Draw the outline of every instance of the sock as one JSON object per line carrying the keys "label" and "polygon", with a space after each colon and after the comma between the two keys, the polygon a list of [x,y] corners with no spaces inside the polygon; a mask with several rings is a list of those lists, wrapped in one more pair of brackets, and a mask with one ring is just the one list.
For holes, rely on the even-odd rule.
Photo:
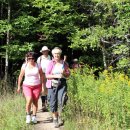
{"label": "sock", "polygon": [[26,112],[26,115],[31,115],[30,112]]}

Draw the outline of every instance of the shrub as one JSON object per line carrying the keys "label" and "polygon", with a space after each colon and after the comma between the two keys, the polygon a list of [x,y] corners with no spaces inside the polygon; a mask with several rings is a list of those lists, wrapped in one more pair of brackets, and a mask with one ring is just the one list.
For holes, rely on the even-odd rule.
{"label": "shrub", "polygon": [[[118,130],[127,129],[130,127],[129,121],[130,117],[130,80],[126,74],[119,72],[113,72],[110,70],[109,72],[106,70],[101,73],[100,73],[98,78],[95,78],[94,71],[96,70],[87,67],[83,69],[81,74],[81,70],[74,71],[74,73],[72,70],[72,74],[68,81],[68,90],[69,100],[64,114],[67,119],[76,119],[75,115],[76,116],[78,117],[78,121],[74,120],[77,122],[81,121],[84,126],[85,124],[86,128],[88,128],[92,127],[93,128],[100,129],[104,130],[109,129],[113,130],[118,129]],[[79,123],[77,125],[79,128]]]}

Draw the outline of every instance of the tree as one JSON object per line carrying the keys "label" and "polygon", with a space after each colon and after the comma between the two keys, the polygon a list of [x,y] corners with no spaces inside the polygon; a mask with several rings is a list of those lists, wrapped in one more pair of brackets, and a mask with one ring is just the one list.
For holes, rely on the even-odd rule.
{"label": "tree", "polygon": [[[127,46],[127,50],[129,50],[128,42],[125,38],[125,36],[129,34],[129,29],[130,23],[127,21],[130,21],[129,1],[127,0],[120,0],[122,1],[114,0],[105,1],[99,0],[93,0],[92,3],[82,2],[80,2],[80,7],[81,5],[84,10],[83,14],[86,14],[87,21],[88,21],[86,26],[82,29],[81,28],[77,29],[75,33],[73,33],[70,37],[71,43],[72,41],[71,48],[74,48],[87,50],[88,47],[92,48],[96,50],[96,49],[100,48],[102,52],[104,64],[104,68],[108,68],[110,64],[111,65],[115,63],[119,62],[125,58],[129,59],[128,58],[129,54],[129,51],[127,51],[125,55],[121,56],[124,51],[120,47],[121,43],[125,45],[126,48]],[[120,51],[120,53],[116,54],[115,49],[121,50]],[[85,7],[90,7],[91,4],[91,8],[87,8]],[[107,55],[107,53],[111,54],[112,55]],[[127,63],[126,61],[125,64]]]}

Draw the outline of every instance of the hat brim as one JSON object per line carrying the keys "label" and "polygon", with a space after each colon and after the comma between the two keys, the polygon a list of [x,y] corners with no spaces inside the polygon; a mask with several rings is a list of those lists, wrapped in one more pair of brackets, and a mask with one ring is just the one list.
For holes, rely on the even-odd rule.
{"label": "hat brim", "polygon": [[40,52],[49,51],[51,50],[49,49],[45,49],[47,50],[40,50]]}

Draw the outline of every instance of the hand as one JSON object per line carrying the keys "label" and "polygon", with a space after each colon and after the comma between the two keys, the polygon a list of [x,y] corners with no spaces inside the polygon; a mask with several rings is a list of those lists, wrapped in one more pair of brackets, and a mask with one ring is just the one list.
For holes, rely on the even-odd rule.
{"label": "hand", "polygon": [[62,74],[65,75],[66,73],[66,72],[64,68]]}
{"label": "hand", "polygon": [[17,93],[20,93],[20,87],[17,88]]}
{"label": "hand", "polygon": [[43,87],[42,88],[41,94],[46,95],[47,95],[47,88]]}
{"label": "hand", "polygon": [[41,93],[44,93],[45,91],[44,85],[43,87],[42,85],[42,89]]}
{"label": "hand", "polygon": [[68,77],[70,74],[70,73],[69,69],[64,69],[63,71],[63,75],[64,77]]}
{"label": "hand", "polygon": [[63,78],[63,74],[55,74],[54,78]]}

